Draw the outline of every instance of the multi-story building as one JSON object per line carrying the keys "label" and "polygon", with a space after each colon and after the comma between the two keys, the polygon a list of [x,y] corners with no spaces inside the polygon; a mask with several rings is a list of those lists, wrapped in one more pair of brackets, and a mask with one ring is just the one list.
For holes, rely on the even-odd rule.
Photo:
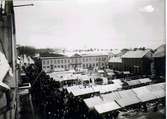
{"label": "multi-story building", "polygon": [[134,51],[129,51],[122,56],[123,67],[124,71],[129,71],[135,74],[150,74],[151,72],[151,64],[152,52],[149,50],[138,50]]}
{"label": "multi-story building", "polygon": [[104,54],[75,54],[71,56],[52,57],[41,57],[42,63],[42,69],[47,72],[50,71],[52,71],[58,69],[58,70],[61,69],[69,69],[84,68],[82,69],[96,68],[94,67],[100,68],[104,67],[108,65],[107,62],[108,64],[108,55]]}
{"label": "multi-story building", "polygon": [[112,70],[113,69],[120,71],[130,71],[131,73],[138,74],[150,74],[151,72],[151,64],[152,52],[149,50],[137,50],[135,51],[128,51],[120,57],[111,57],[109,61],[109,66]]}

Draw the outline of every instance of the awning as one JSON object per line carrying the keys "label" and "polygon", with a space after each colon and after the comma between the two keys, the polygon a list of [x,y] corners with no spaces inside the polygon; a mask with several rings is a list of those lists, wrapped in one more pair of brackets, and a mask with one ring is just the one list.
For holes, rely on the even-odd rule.
{"label": "awning", "polygon": [[0,89],[1,91],[10,90],[10,87],[6,84],[2,82],[0,82]]}
{"label": "awning", "polygon": [[1,51],[0,54],[0,82],[2,82],[8,71],[9,71],[10,67],[7,60],[5,56]]}

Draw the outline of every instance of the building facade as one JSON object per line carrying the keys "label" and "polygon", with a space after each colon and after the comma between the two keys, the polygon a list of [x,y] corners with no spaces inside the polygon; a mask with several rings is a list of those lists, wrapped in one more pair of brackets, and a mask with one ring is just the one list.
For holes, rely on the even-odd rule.
{"label": "building facade", "polygon": [[82,55],[76,54],[70,57],[66,56],[56,57],[41,57],[42,63],[42,69],[47,72],[49,71],[62,69],[66,70],[71,69],[81,68],[84,69],[95,68],[95,67],[99,68],[106,67],[108,64],[108,55]]}
{"label": "building facade", "polygon": [[109,63],[110,70],[111,69],[121,71],[129,71],[134,74],[151,74],[151,62],[152,54],[150,50],[138,50],[134,51],[128,51],[123,55],[120,57],[114,57],[110,58]]}
{"label": "building facade", "polygon": [[122,58],[120,57],[111,57],[108,63],[110,69],[121,71],[123,71],[123,67]]}
{"label": "building facade", "polygon": [[150,50],[138,50],[136,51],[129,51],[124,55],[122,57],[123,67],[124,71],[130,71],[131,73],[138,74],[147,74],[145,75],[151,74],[151,62],[152,54]]}
{"label": "building facade", "polygon": [[164,76],[165,78],[165,73],[166,67],[165,69],[166,63],[166,52],[165,48],[166,50],[166,45],[164,44],[160,46],[155,50],[155,51],[153,55],[153,69],[151,69],[155,71],[151,71],[155,73],[152,75],[159,76]]}

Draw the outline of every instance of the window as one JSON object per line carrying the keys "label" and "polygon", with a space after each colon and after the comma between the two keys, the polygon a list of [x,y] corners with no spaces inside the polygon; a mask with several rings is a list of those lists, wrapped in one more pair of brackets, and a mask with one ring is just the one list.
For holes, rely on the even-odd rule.
{"label": "window", "polygon": [[64,63],[66,63],[66,59],[65,58]]}
{"label": "window", "polygon": [[68,63],[70,63],[70,59],[68,59]]}
{"label": "window", "polygon": [[56,60],[54,60],[55,65],[56,64]]}
{"label": "window", "polygon": [[50,68],[48,65],[47,68]]}
{"label": "window", "polygon": [[63,63],[63,60],[61,60],[61,63]]}
{"label": "window", "polygon": [[55,67],[56,68],[57,68],[56,64]]}
{"label": "window", "polygon": [[60,60],[57,60],[58,65],[60,62]]}
{"label": "window", "polygon": [[45,60],[43,60],[43,65],[45,65]]}
{"label": "window", "polygon": [[76,58],[75,60],[76,64],[78,60]]}
{"label": "window", "polygon": [[62,68],[65,66],[61,65],[61,69]]}
{"label": "window", "polygon": [[83,64],[83,68],[85,68],[85,64]]}
{"label": "window", "polygon": [[83,62],[85,62],[85,59],[83,57]]}
{"label": "window", "polygon": [[53,63],[51,58],[50,62],[51,60],[51,65]]}
{"label": "window", "polygon": [[59,64],[58,67],[59,68],[60,68]]}
{"label": "window", "polygon": [[43,66],[43,70],[44,69],[47,67]]}

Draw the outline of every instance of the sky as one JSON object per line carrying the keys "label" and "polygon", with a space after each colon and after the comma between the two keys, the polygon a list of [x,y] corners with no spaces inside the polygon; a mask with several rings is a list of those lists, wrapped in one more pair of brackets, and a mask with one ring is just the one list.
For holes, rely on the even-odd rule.
{"label": "sky", "polygon": [[60,48],[75,49],[92,48],[111,49],[115,49],[141,47],[146,47],[155,49],[161,44],[165,43],[165,17],[164,13],[165,9],[165,0],[39,0],[31,1],[15,0],[14,5],[27,4],[33,3],[35,6],[19,7],[15,7],[16,31],[16,39],[18,44],[32,46],[38,48]]}

